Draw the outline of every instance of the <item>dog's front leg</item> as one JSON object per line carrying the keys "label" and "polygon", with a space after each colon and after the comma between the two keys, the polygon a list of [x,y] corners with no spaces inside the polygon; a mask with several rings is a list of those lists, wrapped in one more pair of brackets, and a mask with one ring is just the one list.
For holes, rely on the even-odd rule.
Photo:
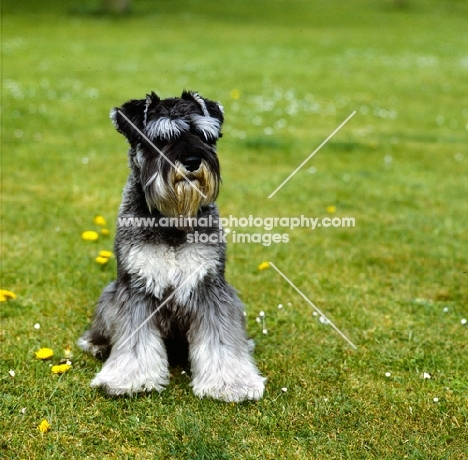
{"label": "dog's front leg", "polygon": [[111,353],[100,371],[91,382],[91,387],[101,387],[111,395],[120,395],[155,390],[162,391],[169,381],[169,377],[167,353],[159,331],[152,320],[147,321],[149,314],[144,300],[140,300],[135,303],[122,305],[114,319],[114,323]]}
{"label": "dog's front leg", "polygon": [[192,385],[195,395],[202,397],[210,397],[228,402],[239,402],[245,400],[259,400],[263,395],[265,378],[261,376],[250,353],[249,346],[244,327],[243,305],[228,284],[220,289],[205,287],[203,291],[197,295],[199,302],[203,298],[203,308],[198,310],[196,319],[192,323],[188,336],[189,340],[189,350],[192,372]]}

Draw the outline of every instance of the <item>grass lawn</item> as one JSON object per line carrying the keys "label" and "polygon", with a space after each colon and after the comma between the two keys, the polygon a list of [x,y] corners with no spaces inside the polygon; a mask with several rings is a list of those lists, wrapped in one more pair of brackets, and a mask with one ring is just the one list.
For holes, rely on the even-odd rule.
{"label": "grass lawn", "polygon": [[[17,298],[1,302],[1,340],[0,459],[463,459],[468,457],[468,325],[468,265],[467,208],[468,186],[468,79],[467,2],[460,0],[356,0],[199,2],[134,0],[129,17],[111,17],[96,13],[99,1],[3,1],[2,37],[1,288],[14,292]],[[93,260],[101,249],[111,250],[121,192],[128,173],[125,140],[114,129],[108,117],[110,108],[154,90],[163,97],[179,95],[185,87],[224,104],[225,111],[224,136],[218,144],[224,180],[219,201],[221,215],[243,217],[354,217],[354,228],[231,228],[238,233],[287,233],[290,242],[270,245],[229,243],[227,276],[246,304],[249,334],[256,340],[255,360],[268,381],[264,398],[258,403],[229,404],[196,398],[191,392],[189,375],[176,368],[165,392],[113,399],[88,386],[101,364],[75,347],[76,340],[88,326],[101,290],[115,275],[115,259],[102,267]],[[258,265],[270,260],[358,346],[354,351],[272,267],[260,271]],[[268,196],[355,110],[355,116],[269,200]],[[100,229],[92,222],[96,215],[104,215],[111,233],[94,243],[81,240],[82,231]],[[52,374],[50,366],[65,357],[68,346],[73,368],[61,375]],[[55,354],[49,362],[36,359],[34,352],[43,347],[53,348]],[[42,434],[37,425],[47,419],[51,430]],[[255,319],[264,311],[264,325]]]}

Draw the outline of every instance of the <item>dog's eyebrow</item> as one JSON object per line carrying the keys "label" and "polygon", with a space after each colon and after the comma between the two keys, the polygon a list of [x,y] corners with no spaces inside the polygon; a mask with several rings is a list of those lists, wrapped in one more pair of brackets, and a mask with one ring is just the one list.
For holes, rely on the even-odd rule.
{"label": "dog's eyebrow", "polygon": [[152,138],[156,137],[165,140],[170,140],[179,137],[182,133],[187,131],[190,129],[190,125],[188,121],[182,118],[172,119],[168,117],[162,117],[155,120],[151,120],[147,125],[145,130],[148,136]]}
{"label": "dog's eyebrow", "polygon": [[204,135],[206,139],[218,139],[220,132],[220,126],[221,124],[219,120],[209,115],[208,116],[204,116],[196,114],[191,114],[190,118],[196,129]]}

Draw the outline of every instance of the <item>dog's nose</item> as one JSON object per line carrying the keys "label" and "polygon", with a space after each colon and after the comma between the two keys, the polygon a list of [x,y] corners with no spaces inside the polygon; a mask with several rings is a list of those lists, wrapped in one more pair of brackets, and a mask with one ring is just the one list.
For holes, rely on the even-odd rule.
{"label": "dog's nose", "polygon": [[192,155],[184,159],[183,162],[184,167],[189,171],[192,172],[196,171],[200,166],[202,161],[200,157]]}

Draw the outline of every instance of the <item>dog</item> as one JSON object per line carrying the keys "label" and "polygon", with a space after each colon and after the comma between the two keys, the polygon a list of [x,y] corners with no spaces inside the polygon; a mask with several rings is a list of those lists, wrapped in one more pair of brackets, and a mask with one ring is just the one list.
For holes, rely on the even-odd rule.
{"label": "dog", "polygon": [[[230,402],[262,399],[266,380],[260,373],[252,357],[253,345],[246,335],[244,306],[225,278],[226,245],[216,204],[221,178],[216,146],[224,119],[222,106],[191,91],[183,91],[181,97],[161,99],[153,92],[140,100],[131,100],[112,110],[110,116],[117,131],[125,136],[130,145],[128,155],[130,172],[120,207],[114,248],[117,262],[117,278],[104,289],[98,302],[91,327],[79,338],[78,345],[82,350],[105,362],[91,383],[91,387],[100,387],[110,395],[127,395],[154,390],[161,392],[169,382],[169,365],[190,364],[192,390],[195,395]],[[151,222],[151,225],[125,225],[129,222]]]}

